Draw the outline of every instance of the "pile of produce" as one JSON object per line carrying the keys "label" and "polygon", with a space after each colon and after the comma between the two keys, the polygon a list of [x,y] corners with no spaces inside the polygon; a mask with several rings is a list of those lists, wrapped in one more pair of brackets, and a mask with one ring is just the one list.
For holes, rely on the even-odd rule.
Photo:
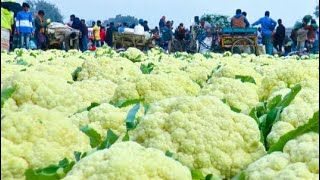
{"label": "pile of produce", "polygon": [[212,26],[217,27],[231,27],[231,25],[230,21],[231,21],[230,17],[226,16],[227,15],[211,14],[205,14],[201,16],[200,21],[208,21]]}
{"label": "pile of produce", "polygon": [[248,180],[265,179],[318,179],[319,173],[319,55],[282,57],[265,55],[261,56],[225,53],[191,54],[184,53],[166,54],[160,49],[155,48],[145,53],[131,47],[125,52],[118,53],[107,47],[102,47],[93,52],[49,50],[48,51],[17,49],[13,52],[1,52],[1,179],[8,180],[84,180],[117,179],[140,180],[144,179],[189,180],[244,179]]}

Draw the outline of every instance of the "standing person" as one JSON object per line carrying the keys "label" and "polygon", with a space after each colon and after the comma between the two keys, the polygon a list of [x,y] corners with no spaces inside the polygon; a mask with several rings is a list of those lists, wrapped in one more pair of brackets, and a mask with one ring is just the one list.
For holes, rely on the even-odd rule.
{"label": "standing person", "polygon": [[182,44],[182,48],[184,51],[185,47],[186,31],[184,27],[183,23],[180,23],[178,27],[175,32],[175,38]]}
{"label": "standing person", "polygon": [[88,50],[88,27],[87,27],[84,19],[81,19],[82,27],[80,31],[81,33],[81,38],[80,42],[81,42],[80,50],[83,52]]}
{"label": "standing person", "polygon": [[35,35],[37,44],[37,48],[42,50],[46,50],[47,48],[46,35],[45,37],[46,22],[44,20],[44,16],[45,14],[43,10],[39,10],[39,11],[36,18],[35,19]]}
{"label": "standing person", "polygon": [[312,48],[308,50],[312,51],[313,51],[313,50],[315,43],[316,38],[316,34],[318,27],[318,26],[315,20],[313,18],[311,21],[311,25],[309,26],[309,30],[307,36],[307,40],[309,44],[309,47]]}
{"label": "standing person", "polygon": [[173,35],[171,28],[171,22],[169,21],[167,21],[166,26],[163,27],[161,31],[161,47],[165,50],[166,50],[167,52],[169,43],[172,39],[172,35]]}
{"label": "standing person", "polygon": [[165,28],[166,21],[166,17],[164,16],[163,15],[159,22],[159,28],[161,33],[161,30],[164,26]]}
{"label": "standing person", "polygon": [[316,32],[316,36],[313,52],[315,54],[319,54],[319,27]]}
{"label": "standing person", "polygon": [[14,13],[9,11],[9,7],[6,5],[4,5],[1,9],[1,52],[3,49],[10,50],[10,35],[12,32],[12,26],[14,23]]}
{"label": "standing person", "polygon": [[144,31],[148,31],[146,32],[150,31],[150,28],[148,26],[148,21],[145,20],[143,24],[144,30]]}
{"label": "standing person", "polygon": [[296,51],[297,43],[297,33],[298,29],[294,29],[291,31],[290,38],[292,41],[291,51]]}
{"label": "standing person", "polygon": [[257,36],[258,40],[258,44],[261,44],[262,42],[262,31],[261,27],[258,27]]}
{"label": "standing person", "polygon": [[180,23],[175,32],[175,38],[179,41],[184,41],[186,37],[186,31],[184,27],[183,23]]}
{"label": "standing person", "polygon": [[82,24],[79,18],[77,17],[73,14],[70,16],[71,26],[71,27],[75,29],[80,30],[82,26]]}
{"label": "standing person", "polygon": [[103,46],[105,42],[106,38],[106,33],[105,28],[106,27],[102,26],[100,32],[100,36],[101,46]]}
{"label": "standing person", "polygon": [[272,33],[274,29],[277,24],[273,19],[268,16],[270,16],[270,12],[268,11],[265,12],[265,17],[260,18],[259,20],[252,24],[252,26],[258,25],[261,24],[262,30],[262,44],[264,44],[265,45],[266,53],[270,55],[274,54],[273,53],[273,46],[271,41],[272,39]]}
{"label": "standing person", "polygon": [[296,50],[300,52],[301,55],[304,51],[305,45],[305,43],[307,39],[307,35],[309,30],[309,26],[305,23],[303,23],[302,27],[298,29],[297,34],[297,45]]}
{"label": "standing person", "polygon": [[113,32],[118,32],[117,28],[114,26],[114,22],[111,22],[109,28],[107,30],[106,34],[106,38],[105,42],[106,42],[108,46],[112,47],[113,45]]}
{"label": "standing person", "polygon": [[282,25],[282,20],[280,19],[278,19],[278,27],[276,28],[275,37],[275,47],[276,49],[279,53],[280,54],[282,53],[282,49],[285,38],[285,28],[283,24]]}
{"label": "standing person", "polygon": [[16,19],[16,34],[19,35],[20,41],[20,43],[19,48],[23,48],[25,43],[25,48],[28,49],[29,49],[30,37],[33,29],[32,20],[32,16],[30,12],[28,12],[30,7],[29,4],[24,2],[22,5],[22,11],[18,12]]}
{"label": "standing person", "polygon": [[100,31],[101,22],[102,21],[98,20],[96,25],[93,26],[94,44],[93,42],[94,46],[99,47],[101,47]]}
{"label": "standing person", "polygon": [[250,25],[248,21],[244,15],[242,15],[241,10],[242,9],[237,9],[236,11],[236,15],[234,15],[231,19],[231,24],[232,28],[245,28],[245,27]]}

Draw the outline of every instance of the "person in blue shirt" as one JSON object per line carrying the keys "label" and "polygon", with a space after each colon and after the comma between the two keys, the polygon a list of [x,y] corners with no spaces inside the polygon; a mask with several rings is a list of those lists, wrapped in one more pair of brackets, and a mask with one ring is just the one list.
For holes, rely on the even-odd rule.
{"label": "person in blue shirt", "polygon": [[266,53],[270,55],[274,54],[273,53],[272,37],[272,33],[275,28],[277,24],[277,22],[273,20],[273,19],[269,17],[271,12],[267,11],[265,12],[265,16],[259,19],[259,20],[252,24],[252,26],[255,26],[261,24],[262,34],[262,44],[265,45]]}
{"label": "person in blue shirt", "polygon": [[20,41],[18,48],[23,48],[25,43],[25,48],[28,49],[29,49],[31,33],[33,32],[33,27],[32,22],[33,22],[31,13],[29,12],[28,11],[30,7],[29,4],[24,2],[22,5],[22,11],[18,12],[16,19],[16,33],[19,37]]}

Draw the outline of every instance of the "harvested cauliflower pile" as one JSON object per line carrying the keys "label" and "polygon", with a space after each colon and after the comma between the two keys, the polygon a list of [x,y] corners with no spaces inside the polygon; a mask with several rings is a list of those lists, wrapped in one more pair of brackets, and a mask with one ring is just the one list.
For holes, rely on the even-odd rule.
{"label": "harvested cauliflower pile", "polygon": [[165,156],[164,153],[159,150],[151,148],[145,148],[134,142],[121,142],[113,145],[108,149],[98,151],[83,159],[76,164],[63,180],[88,180],[101,179],[116,180],[120,179],[133,180],[141,180],[145,179],[160,180],[191,180],[191,174],[188,168],[171,158]]}
{"label": "harvested cauliflower pile", "polygon": [[206,86],[201,90],[200,95],[206,95],[215,96],[222,100],[223,99],[225,99],[227,104],[230,106],[234,107],[241,110],[241,112],[245,114],[249,114],[253,107],[254,108],[259,102],[259,98],[257,93],[257,89],[258,89],[256,85],[251,83],[243,83],[239,80],[237,79],[225,78],[221,77],[223,78],[214,78],[210,79],[209,84]]}
{"label": "harvested cauliflower pile", "polygon": [[64,112],[68,114],[73,113],[82,108],[86,107],[91,104],[83,102],[82,96],[75,92],[71,85],[62,79],[42,72],[19,72],[10,77],[5,80],[3,84],[3,88],[7,88],[15,86],[16,90],[12,97],[16,102],[17,105],[20,106],[26,103],[34,104],[48,109],[55,109],[59,111]]}
{"label": "harvested cauliflower pile", "polygon": [[149,75],[142,75],[136,78],[129,81],[122,81],[117,88],[114,96],[112,101],[115,102],[127,99],[144,98],[146,103],[150,103],[158,101],[166,98],[178,96],[195,96],[200,92],[200,87],[195,83],[187,77],[181,75],[155,74],[151,74]]}
{"label": "harvested cauliflower pile", "polygon": [[[295,99],[291,102],[289,106],[284,109],[280,116],[280,120],[276,122],[273,126],[271,131],[267,138],[269,144],[272,145],[278,141],[280,137],[288,132],[297,128],[307,123],[310,118],[312,118],[314,113],[319,110],[319,92],[311,89],[306,88],[302,88],[300,92],[296,95]],[[287,88],[276,92],[271,95],[269,101],[274,97],[279,94],[284,96],[291,91]]]}
{"label": "harvested cauliflower pile", "polygon": [[79,73],[78,80],[92,79],[97,80],[105,79],[106,80],[110,80],[116,83],[124,79],[127,79],[131,77],[135,77],[142,74],[138,66],[129,60],[121,58],[113,58],[113,59],[106,57],[102,57],[92,61],[86,61],[82,66],[82,71]]}
{"label": "harvested cauliflower pile", "polygon": [[285,146],[282,152],[274,152],[268,155],[263,157],[250,165],[246,171],[246,178],[244,179],[251,180],[262,179],[267,180],[280,179],[278,180],[293,179],[315,180],[319,179],[319,134],[311,132],[303,135],[295,139],[288,142]]}
{"label": "harvested cauliflower pile", "polygon": [[260,134],[255,120],[243,114],[231,111],[229,107],[215,97],[209,96],[202,96],[198,97],[183,97],[171,98],[152,104],[149,110],[133,132],[130,137],[135,141],[146,147],[151,147],[159,149],[164,152],[169,151],[176,154],[178,159],[182,164],[187,166],[192,169],[199,169],[205,174],[213,174],[221,176],[223,178],[231,178],[241,170],[245,168],[251,163],[264,155],[265,151],[263,146],[260,142]]}
{"label": "harvested cauliflower pile", "polygon": [[86,151],[90,149],[89,142],[89,138],[84,134],[62,114],[54,110],[49,110],[33,105],[26,104],[20,107],[18,112],[6,112],[1,122],[1,179],[25,179],[24,173],[29,168],[36,168],[45,167],[51,164],[54,164],[66,157],[72,159],[74,151]]}

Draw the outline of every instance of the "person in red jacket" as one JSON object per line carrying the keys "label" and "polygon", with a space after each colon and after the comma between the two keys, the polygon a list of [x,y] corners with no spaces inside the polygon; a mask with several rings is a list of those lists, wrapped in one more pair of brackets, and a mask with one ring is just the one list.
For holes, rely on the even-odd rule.
{"label": "person in red jacket", "polygon": [[100,32],[100,33],[101,46],[103,46],[106,39],[106,33],[105,28],[106,27],[102,26]]}

